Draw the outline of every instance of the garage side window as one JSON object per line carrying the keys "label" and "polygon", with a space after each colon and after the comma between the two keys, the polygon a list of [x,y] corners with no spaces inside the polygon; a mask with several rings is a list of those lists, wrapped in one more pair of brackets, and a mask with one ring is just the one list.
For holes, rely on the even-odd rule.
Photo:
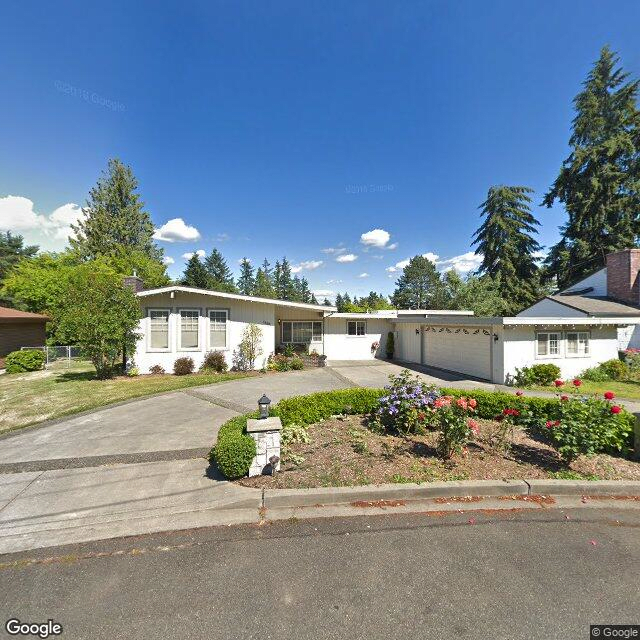
{"label": "garage side window", "polygon": [[362,336],[366,335],[366,321],[347,321],[347,334],[350,336]]}
{"label": "garage side window", "polygon": [[572,357],[585,357],[589,355],[589,332],[569,332],[566,334],[567,338],[567,356]]}
{"label": "garage side window", "polygon": [[199,349],[199,310],[180,310],[180,349]]}
{"label": "garage side window", "polygon": [[149,349],[169,349],[169,317],[170,313],[168,309],[154,309],[148,311],[150,327]]}
{"label": "garage side window", "polygon": [[211,349],[227,349],[227,310],[209,310],[210,334],[209,345]]}
{"label": "garage side window", "polygon": [[538,357],[553,356],[558,356],[560,353],[560,333],[556,332],[545,332],[541,333],[537,333],[536,340],[536,354]]}

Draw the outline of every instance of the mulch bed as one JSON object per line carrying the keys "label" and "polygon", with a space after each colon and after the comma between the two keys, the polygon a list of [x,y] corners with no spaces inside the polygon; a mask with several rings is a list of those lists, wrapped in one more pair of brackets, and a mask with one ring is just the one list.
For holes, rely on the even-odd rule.
{"label": "mulch bed", "polygon": [[468,448],[468,453],[445,462],[436,456],[435,447],[437,436],[432,432],[419,436],[402,437],[376,434],[368,429],[366,418],[359,416],[339,416],[309,427],[310,443],[289,445],[289,452],[305,459],[297,466],[284,456],[281,471],[273,477],[267,476],[240,479],[238,483],[248,487],[289,488],[307,488],[323,486],[334,486],[472,479],[522,479],[563,477],[567,479],[621,479],[640,480],[640,463],[602,454],[591,457],[581,457],[568,467],[562,463],[554,449],[545,443],[529,437],[523,430],[516,430],[510,452],[503,454],[492,451],[486,441],[486,436],[495,425],[492,421],[479,420],[480,434]]}

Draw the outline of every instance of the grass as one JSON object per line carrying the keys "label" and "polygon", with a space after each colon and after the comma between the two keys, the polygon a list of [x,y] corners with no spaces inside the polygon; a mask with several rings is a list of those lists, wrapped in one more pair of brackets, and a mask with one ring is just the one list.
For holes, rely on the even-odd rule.
{"label": "grass", "polygon": [[0,432],[5,432],[40,422],[89,410],[117,402],[139,397],[197,386],[212,384],[249,376],[255,374],[234,372],[219,374],[196,374],[183,376],[163,375],[154,376],[122,377],[104,381],[95,380],[93,367],[88,362],[72,362],[68,369],[66,363],[54,363],[47,370],[23,374],[0,375]]}
{"label": "grass", "polygon": [[[593,382],[584,379],[578,391],[582,394],[597,394],[601,395],[606,391],[612,391],[615,395],[621,399],[640,400],[640,382],[630,380],[622,381]],[[552,392],[562,392],[565,390],[573,390],[573,386],[569,383],[557,390],[554,386],[538,386],[530,387],[534,390]]]}

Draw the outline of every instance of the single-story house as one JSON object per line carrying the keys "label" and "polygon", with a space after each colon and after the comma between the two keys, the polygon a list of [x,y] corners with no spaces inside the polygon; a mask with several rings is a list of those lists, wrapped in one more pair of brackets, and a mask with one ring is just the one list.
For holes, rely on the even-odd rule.
{"label": "single-story house", "polygon": [[22,347],[43,347],[46,342],[46,322],[50,319],[46,316],[39,314],[21,311],[11,308],[0,306],[0,359],[3,363],[5,356],[13,351],[18,350]]}
{"label": "single-story house", "polygon": [[[333,360],[367,360],[384,357],[388,332],[394,333],[394,360],[433,367],[499,383],[508,382],[519,368],[537,363],[553,363],[559,366],[564,377],[575,376],[585,369],[618,356],[618,332],[635,328],[640,322],[640,312],[628,305],[608,299],[582,299],[582,311],[572,299],[572,306],[565,303],[570,296],[549,296],[515,317],[475,317],[471,311],[416,310],[381,311],[366,313],[340,313],[333,307],[253,297],[174,285],[145,291],[139,279],[129,278],[128,282],[137,292],[142,310],[141,335],[134,358],[137,367],[143,374],[157,363],[170,372],[177,357],[191,356],[198,367],[208,350],[220,350],[225,354],[229,367],[246,327],[253,322],[262,329],[262,353],[254,366],[262,368],[272,353],[288,344],[297,345]],[[618,277],[609,266],[610,277]]]}
{"label": "single-story house", "polygon": [[[554,295],[547,296],[519,314],[519,316],[537,316],[544,315],[582,318],[595,317],[605,318],[614,316],[627,318],[640,317],[640,249],[627,249],[607,255],[606,266]],[[640,348],[640,327],[631,323],[627,326],[621,326],[618,330],[618,346],[620,350],[631,348]]]}

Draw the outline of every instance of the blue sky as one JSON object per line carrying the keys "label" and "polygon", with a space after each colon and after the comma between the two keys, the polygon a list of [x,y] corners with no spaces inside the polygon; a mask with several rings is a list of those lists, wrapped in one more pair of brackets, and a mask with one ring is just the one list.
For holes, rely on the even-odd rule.
{"label": "blue sky", "polygon": [[477,209],[491,184],[523,184],[536,189],[534,212],[543,225],[539,238],[545,246],[555,242],[564,211],[537,207],[567,153],[573,97],[605,42],[619,52],[626,70],[640,77],[640,2],[500,2],[306,1],[302,2],[56,3],[5,2],[0,10],[0,47],[2,94],[0,105],[0,228],[10,228],[52,250],[63,247],[69,225],[109,157],[118,157],[133,167],[152,218],[162,237],[182,241],[160,242],[171,260],[170,274],[177,277],[184,265],[183,254],[218,246],[234,269],[245,254],[255,262],[286,255],[316,291],[391,292],[398,272],[388,271],[412,255],[437,254],[440,267],[472,268],[470,237],[480,222]]}

